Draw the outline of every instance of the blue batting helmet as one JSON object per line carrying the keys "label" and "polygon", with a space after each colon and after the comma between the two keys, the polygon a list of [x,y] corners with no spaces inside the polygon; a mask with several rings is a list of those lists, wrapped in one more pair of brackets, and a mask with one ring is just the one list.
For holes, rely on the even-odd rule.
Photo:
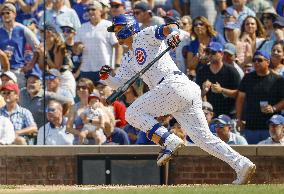
{"label": "blue batting helmet", "polygon": [[140,28],[138,23],[134,16],[126,14],[120,14],[120,15],[113,17],[112,26],[111,26],[107,28],[108,32],[114,32],[114,27],[117,25],[124,25],[124,27],[118,32],[116,36],[120,39],[125,39],[140,31]]}

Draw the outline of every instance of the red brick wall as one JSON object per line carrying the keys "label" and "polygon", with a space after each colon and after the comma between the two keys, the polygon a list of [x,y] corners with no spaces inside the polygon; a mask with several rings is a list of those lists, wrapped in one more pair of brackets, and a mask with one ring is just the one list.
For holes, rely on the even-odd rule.
{"label": "red brick wall", "polygon": [[[234,180],[236,175],[233,169],[228,165],[224,162],[218,159],[211,156],[181,156],[174,158],[170,164],[169,171],[169,184],[202,184],[200,183],[215,184],[221,183],[223,184],[230,183]],[[249,157],[257,166],[256,174],[251,182],[260,184],[267,183],[284,183],[284,157],[277,156],[269,157],[262,156],[256,157]]]}

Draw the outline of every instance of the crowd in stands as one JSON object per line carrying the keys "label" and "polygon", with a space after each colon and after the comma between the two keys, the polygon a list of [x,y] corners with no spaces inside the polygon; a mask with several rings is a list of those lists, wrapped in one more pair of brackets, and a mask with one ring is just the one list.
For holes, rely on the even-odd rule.
{"label": "crowd in stands", "polygon": [[[111,66],[114,75],[128,49],[120,45],[114,33],[107,32],[107,27],[111,26],[113,16],[126,13],[135,15],[141,30],[150,26],[158,26],[170,23],[177,23],[180,27],[180,36],[181,42],[176,49],[169,51],[173,60],[181,71],[201,87],[203,103],[202,107],[211,132],[228,144],[246,145],[251,144],[269,144],[284,145],[284,0],[124,0],[0,0],[0,145],[105,145],[114,144],[121,145],[136,144],[140,145],[153,144],[147,137],[145,133],[127,123],[125,116],[126,109],[141,95],[147,92],[148,88],[141,79],[136,81],[119,100],[110,105],[106,104],[106,98],[114,92],[100,77],[99,72],[102,66],[107,65]],[[175,120],[171,115],[162,115],[156,119],[171,132],[176,134],[188,144],[195,144],[186,134],[185,130]]]}

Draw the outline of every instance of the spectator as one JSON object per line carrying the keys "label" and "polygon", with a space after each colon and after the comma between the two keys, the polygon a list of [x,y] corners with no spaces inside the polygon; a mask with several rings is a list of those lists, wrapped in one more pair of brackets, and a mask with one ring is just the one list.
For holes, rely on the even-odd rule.
{"label": "spectator", "polygon": [[249,0],[247,4],[245,5],[249,8],[256,13],[257,16],[264,12],[265,11],[269,9],[274,9],[272,3],[272,1],[270,0]]}
{"label": "spectator", "polygon": [[273,23],[276,21],[277,15],[274,9],[275,8],[272,8],[264,10],[261,14],[260,20],[262,23],[267,34],[267,38],[270,39],[275,40],[275,35],[273,27]]}
{"label": "spectator", "polygon": [[8,83],[12,83],[17,84],[17,78],[15,74],[11,71],[5,71],[7,72],[3,72],[0,76],[2,84],[3,85],[7,84]]}
{"label": "spectator", "polygon": [[187,55],[186,53],[187,67],[190,70],[198,71],[198,68],[203,65],[207,63],[207,59],[205,53],[205,49],[209,44],[211,42],[219,42],[222,44],[226,43],[225,42],[221,36],[217,35],[217,33],[209,23],[207,19],[205,17],[199,16],[193,20],[193,29],[191,35],[196,40],[191,41],[189,45],[187,45],[186,49]]}
{"label": "spectator", "polygon": [[[243,130],[245,136],[249,144],[256,144],[260,141],[266,139],[269,135],[268,129],[266,122],[272,115],[281,111],[284,107],[284,79],[277,75],[273,73],[269,69],[270,58],[269,54],[262,51],[257,51],[254,55],[253,59],[254,63],[255,71],[250,73],[246,74],[240,84],[237,98],[236,103],[237,126],[239,130]],[[243,120],[246,122],[244,127]]]}
{"label": "spectator", "polygon": [[274,46],[272,47],[271,64],[270,62],[271,68],[271,70],[275,73],[283,77],[284,79],[284,45],[283,41],[279,41],[281,42],[275,42]]}
{"label": "spectator", "polygon": [[241,30],[240,39],[243,41],[248,41],[252,48],[252,52],[253,54],[256,50],[260,50],[263,45],[264,45],[266,36],[266,32],[261,23],[256,17],[252,16],[247,16],[249,17],[246,17],[242,25],[241,26]]}
{"label": "spectator", "polygon": [[228,9],[232,9],[237,15],[237,20],[236,24],[237,23],[239,27],[243,25],[243,21],[249,16],[251,16],[255,17],[255,12],[251,10],[251,9],[246,6],[246,0],[232,0],[232,4],[233,4],[232,6],[228,7]]}
{"label": "spectator", "polygon": [[95,140],[95,145],[100,145],[106,141],[106,138],[101,127],[103,126],[99,126],[100,122],[100,117],[103,117],[104,111],[103,109],[104,107],[102,103],[100,103],[100,96],[98,92],[93,92],[88,98],[88,105],[80,115],[81,118],[84,124],[84,126],[81,131],[79,135],[79,140],[80,138],[79,144],[84,144],[85,141],[87,137],[92,138]]}
{"label": "spectator", "polygon": [[27,82],[26,83],[26,87],[21,90],[21,92],[19,102],[20,106],[21,106],[31,111],[32,114],[37,125],[38,126],[42,126],[45,124],[44,121],[44,101],[43,97],[44,93],[42,86],[42,75],[36,71],[32,70],[33,71],[29,71],[26,75]]}
{"label": "spectator", "polygon": [[15,139],[15,134],[14,127],[10,120],[7,118],[3,116],[0,116],[0,145],[8,145],[13,143]]}
{"label": "spectator", "polygon": [[[90,18],[90,22],[84,23],[80,29],[77,33],[75,37],[75,42],[74,49],[76,54],[82,53],[82,63],[80,69],[80,77],[84,77],[90,79],[95,83],[95,82],[99,81],[99,71],[103,65],[107,65],[112,66],[112,64],[120,64],[121,54],[119,50],[118,42],[116,38],[114,33],[107,32],[107,27],[111,26],[111,22],[101,18],[101,14],[102,6],[98,1],[95,0],[89,5],[88,10]],[[117,49],[116,50],[115,55],[115,62],[112,61],[113,52],[113,48]]]}
{"label": "spectator", "polygon": [[130,144],[128,137],[128,136],[124,130],[115,127],[115,118],[113,112],[109,110],[105,109],[105,112],[103,117],[101,117],[101,122],[103,122],[103,126],[104,134],[106,135],[107,139],[104,145],[114,145],[112,144],[121,145],[126,145]]}
{"label": "spectator", "polygon": [[189,15],[185,15],[181,17],[181,29],[189,33],[189,35],[192,31],[192,19]]}
{"label": "spectator", "polygon": [[273,46],[275,42],[284,41],[284,17],[282,17],[278,16],[273,24],[273,31],[275,35],[275,39],[271,39],[265,42],[261,49],[263,51],[268,52],[266,53],[271,53],[272,47]]}
{"label": "spectator", "polygon": [[202,67],[197,73],[196,79],[196,83],[201,87],[203,96],[207,101],[211,103],[214,108],[214,113],[217,115],[224,114],[234,116],[235,112],[235,98],[237,94],[237,89],[239,85],[240,81],[240,77],[236,69],[229,65],[223,63],[223,46],[219,43],[215,42],[211,42],[206,49],[206,54],[210,63],[210,64]]}
{"label": "spectator", "polygon": [[[80,116],[80,115],[88,106],[88,98],[90,94],[94,92],[94,85],[92,81],[86,78],[80,78],[77,84],[76,93],[77,91],[77,96],[79,97],[79,101],[75,104],[72,111],[71,110],[68,118],[67,129],[67,131],[75,135],[74,144],[79,144],[79,134],[82,129],[84,125],[84,124]],[[89,140],[88,144],[94,144],[94,142],[90,141]],[[74,123],[74,127],[73,129],[73,125]]]}
{"label": "spectator", "polygon": [[110,12],[112,17],[122,14],[124,14],[126,12],[125,7],[125,0],[110,0],[110,5],[111,7]]}
{"label": "spectator", "polygon": [[254,68],[252,63],[248,63],[244,65],[243,68],[244,74],[246,74],[250,73],[254,71]]}
{"label": "spectator", "polygon": [[142,30],[147,27],[157,25],[161,25],[165,23],[163,18],[162,18],[158,16],[154,16],[150,6],[147,2],[141,1],[134,5],[133,12],[134,15],[137,19],[139,23],[141,23],[140,29]]}
{"label": "spectator", "polygon": [[202,109],[205,115],[206,119],[209,125],[211,123],[211,119],[212,120],[214,116],[213,107],[209,102],[205,101],[203,101],[202,104]]}
{"label": "spectator", "polygon": [[232,121],[230,117],[226,115],[222,114],[223,115],[220,115],[216,118],[212,120],[212,122],[214,125],[216,131],[216,135],[223,141],[230,145],[246,145],[248,144],[245,138],[240,135],[236,134],[231,132],[232,128]]}
{"label": "spectator", "polygon": [[236,62],[236,48],[234,44],[230,43],[226,43],[224,46],[224,53],[223,60],[224,64],[227,64],[232,66],[236,69],[239,74],[241,80],[244,76],[244,73],[242,69],[240,67]]}
{"label": "spectator", "polygon": [[40,20],[40,24],[42,27],[44,23],[51,25],[55,28],[57,32],[61,32],[60,30],[60,26],[63,26],[64,23],[72,23],[75,29],[78,30],[81,26],[81,24],[79,18],[77,14],[74,10],[70,8],[65,5],[64,0],[54,0],[52,9],[46,11],[46,16],[44,17],[42,16]]}
{"label": "spectator", "polygon": [[227,7],[227,1],[225,0],[217,0],[217,14],[216,19],[214,25],[215,30],[219,33],[221,34],[223,30],[224,26],[224,16],[225,18],[224,14],[223,14]]}
{"label": "spectator", "polygon": [[78,2],[75,2],[74,6],[73,4],[73,8],[76,12],[78,16],[81,23],[81,24],[85,23],[89,21],[89,17],[87,9],[88,9],[88,6],[91,1],[92,0],[82,0]]}
{"label": "spectator", "polygon": [[64,117],[63,116],[63,108],[60,102],[54,100],[50,100],[48,104],[46,111],[48,123],[45,124],[45,126],[40,127],[37,138],[37,145],[71,145],[73,144],[74,136],[66,131],[66,121]]}
{"label": "spectator", "polygon": [[108,20],[110,16],[109,15],[111,6],[110,5],[110,1],[108,0],[98,0],[102,5],[102,19]]}
{"label": "spectator", "polygon": [[63,25],[65,26],[61,26],[62,33],[65,40],[66,50],[67,48],[67,54],[68,58],[70,58],[72,62],[72,71],[73,75],[76,80],[79,78],[80,72],[80,67],[82,60],[82,54],[77,55],[73,50],[72,47],[74,46],[75,40],[76,31],[71,23],[67,24]]}
{"label": "spectator", "polygon": [[61,76],[60,72],[56,69],[50,69],[46,74],[45,80],[47,81],[47,90],[45,93],[47,99],[55,99],[59,101],[64,104],[74,105],[74,100],[72,95],[70,91],[68,89],[61,87],[60,86],[61,80]]}
{"label": "spectator", "polygon": [[4,98],[6,104],[4,107],[0,108],[0,115],[9,118],[13,125],[16,136],[14,143],[20,145],[22,145],[33,144],[33,140],[32,137],[37,131],[37,126],[31,113],[29,110],[22,107],[18,105],[19,95],[20,92],[17,84],[12,83],[8,83],[4,85],[3,85],[1,89],[1,94]]}
{"label": "spectator", "polygon": [[284,117],[281,115],[273,115],[269,120],[268,122],[269,126],[269,131],[270,137],[264,140],[259,142],[258,144],[269,144],[284,145]]}
{"label": "spectator", "polygon": [[[26,43],[29,43],[35,51],[35,47],[40,44],[34,33],[25,26],[15,21],[16,15],[16,9],[14,5],[9,2],[5,2],[2,6],[0,11],[3,23],[3,25],[0,29],[0,49],[4,51],[7,55],[9,59],[11,71],[15,73],[18,79],[18,83],[21,88],[25,85],[25,80],[24,75],[21,71],[21,69],[25,64],[24,56],[25,46]],[[21,36],[23,38],[17,38]],[[10,34],[7,32],[11,32]]]}

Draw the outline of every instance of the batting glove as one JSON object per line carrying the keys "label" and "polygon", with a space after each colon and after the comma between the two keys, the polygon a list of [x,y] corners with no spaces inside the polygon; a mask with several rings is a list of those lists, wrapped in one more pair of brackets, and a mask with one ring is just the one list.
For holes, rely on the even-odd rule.
{"label": "batting glove", "polygon": [[179,31],[175,30],[173,31],[168,35],[167,42],[168,46],[169,46],[173,49],[177,47],[181,41],[180,40],[179,34],[180,35]]}
{"label": "batting glove", "polygon": [[103,65],[105,66],[101,66],[103,67],[101,68],[99,73],[101,81],[102,80],[104,80],[108,79],[109,76],[112,70],[110,66],[106,65]]}

